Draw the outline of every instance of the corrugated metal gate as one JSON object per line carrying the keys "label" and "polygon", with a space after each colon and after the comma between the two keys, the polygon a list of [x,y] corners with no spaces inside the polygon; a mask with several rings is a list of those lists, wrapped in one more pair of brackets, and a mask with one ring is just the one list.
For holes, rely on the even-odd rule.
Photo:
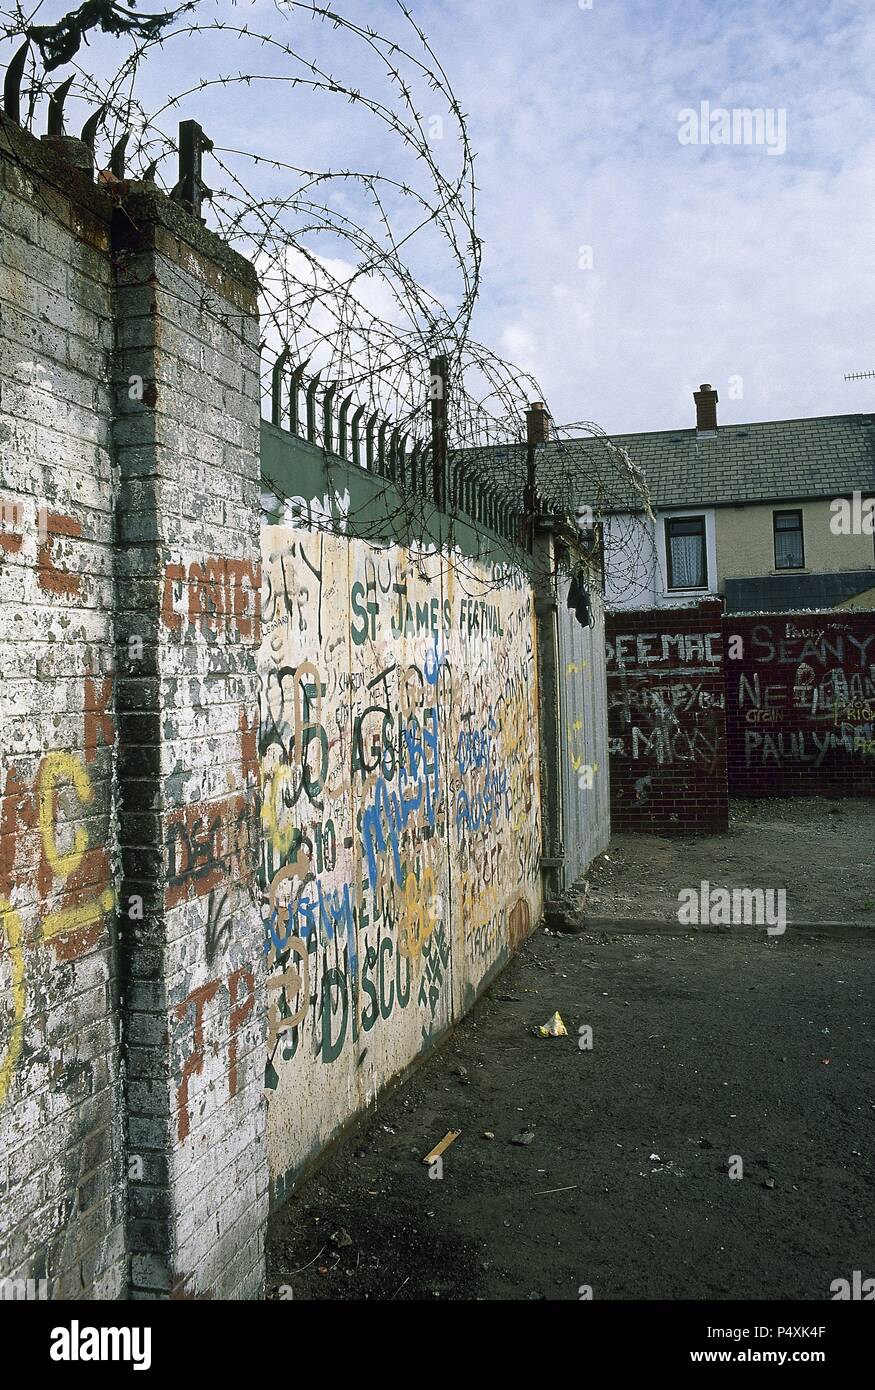
{"label": "corrugated metal gate", "polygon": [[583,876],[593,859],[607,848],[610,838],[610,813],[605,656],[604,610],[600,594],[591,593],[592,626],[584,628],[567,604],[569,580],[559,585],[558,623],[561,763],[562,779],[562,836],[564,848],[564,888],[569,888]]}

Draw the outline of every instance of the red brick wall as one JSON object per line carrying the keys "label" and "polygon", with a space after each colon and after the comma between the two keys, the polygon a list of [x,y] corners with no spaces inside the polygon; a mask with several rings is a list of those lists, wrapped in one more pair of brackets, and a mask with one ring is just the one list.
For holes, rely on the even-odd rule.
{"label": "red brick wall", "polygon": [[722,830],[729,824],[723,676],[722,602],[710,600],[690,608],[615,612],[606,616],[607,672],[612,829],[681,834]]}
{"label": "red brick wall", "polygon": [[730,786],[734,795],[764,796],[834,794],[857,795],[875,792],[875,614],[831,614],[728,616],[725,621],[727,720]]}

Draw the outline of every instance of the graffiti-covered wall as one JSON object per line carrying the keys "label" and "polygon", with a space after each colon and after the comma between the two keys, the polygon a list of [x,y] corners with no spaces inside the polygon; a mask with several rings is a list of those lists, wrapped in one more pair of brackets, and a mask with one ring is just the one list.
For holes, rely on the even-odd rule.
{"label": "graffiti-covered wall", "polygon": [[0,1299],[23,1297],[31,1287],[51,1299],[173,1296],[254,1297],[261,1293],[268,1180],[264,1126],[261,926],[256,883],[258,813],[259,457],[258,331],[255,272],[177,203],[142,183],[96,184],[73,140],[39,141],[0,113],[0,376],[0,1121]]}
{"label": "graffiti-covered wall", "polygon": [[117,844],[114,818],[116,747],[113,678],[113,612],[114,468],[110,450],[111,409],[112,271],[109,255],[109,210],[97,190],[61,180],[36,143],[6,123],[0,126],[0,240],[0,374],[3,380],[0,426],[0,1077],[0,1297],[15,1280],[41,1280],[53,1298],[113,1297],[124,1287],[123,1158],[113,925]]}
{"label": "graffiti-covered wall", "polygon": [[711,829],[725,827],[729,796],[870,795],[875,787],[875,614],[869,612],[724,615],[712,604],[667,613],[628,611],[608,615],[607,646],[613,827],[657,831]]}
{"label": "graffiti-covered wall", "polygon": [[332,508],[356,506],[337,494],[318,505],[303,496],[261,534],[264,593],[262,617],[260,755],[262,798],[261,882],[268,972],[268,1037],[265,1061],[270,1169],[275,1198],[328,1139],[445,1032],[534,926],[541,912],[534,610],[530,586],[523,571],[453,546],[443,553],[426,541],[359,540],[342,514],[337,535],[324,523]]}
{"label": "graffiti-covered wall", "polygon": [[613,829],[645,830],[666,833],[724,830],[729,822],[723,676],[722,604],[702,602],[688,609],[619,611],[608,615],[606,625],[609,743],[611,770],[611,820]]}
{"label": "graffiti-covered wall", "polygon": [[[69,163],[70,143],[37,141],[0,112],[2,417],[0,421],[0,1277],[0,1298],[41,1281],[52,1298],[250,1298],[262,1295],[267,1207],[334,1134],[446,1032],[537,922],[542,907],[535,614],[528,564],[493,493],[481,503],[482,526],[435,511],[423,497],[400,496],[377,470],[357,469],[260,421],[256,271],[154,184],[95,184],[92,171]],[[261,479],[283,494],[262,529]]]}
{"label": "graffiti-covered wall", "polygon": [[734,794],[753,796],[815,794],[870,795],[875,787],[875,613],[810,613],[726,618],[726,688],[730,786]]}

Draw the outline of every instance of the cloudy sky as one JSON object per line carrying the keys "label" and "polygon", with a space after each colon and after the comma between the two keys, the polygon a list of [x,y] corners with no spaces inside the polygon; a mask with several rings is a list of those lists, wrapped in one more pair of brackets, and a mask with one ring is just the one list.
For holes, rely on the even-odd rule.
{"label": "cloudy sky", "polygon": [[[683,427],[693,423],[692,390],[706,379],[718,387],[721,423],[867,410],[875,403],[875,381],[844,382],[845,372],[875,369],[873,243],[875,195],[875,7],[867,0],[579,0],[408,0],[446,70],[464,112],[476,157],[478,232],[484,243],[483,280],[473,328],[479,339],[536,374],[557,421],[593,420],[611,432]],[[179,113],[197,116],[222,145],[259,149],[317,169],[366,158],[373,166],[402,170],[381,131],[299,90],[264,84],[190,95]],[[203,1],[198,14],[276,30],[329,65],[369,80],[370,70],[349,36],[281,14],[271,0]],[[215,34],[200,44],[168,44],[140,89],[148,98],[189,87],[205,72],[243,70],[245,64],[228,38]],[[705,101],[713,112],[759,107],[770,115],[771,144],[682,142],[679,135]],[[337,6],[347,17],[403,37],[394,0],[345,0]],[[417,272],[449,301],[455,291],[450,276],[426,251]],[[96,71],[109,63],[105,39],[80,55]],[[40,21],[71,8],[44,0]],[[274,71],[275,55],[259,53],[259,71]]]}
{"label": "cloudy sky", "polygon": [[[536,372],[557,419],[593,418],[613,432],[680,427],[693,423],[692,388],[711,381],[720,393],[719,419],[728,422],[869,410],[875,402],[875,381],[844,382],[843,373],[875,368],[873,236],[875,203],[875,9],[868,0],[781,0],[592,0],[592,9],[580,9],[576,0],[480,0],[429,5],[429,23],[464,100],[478,154],[480,229],[487,249],[479,332]],[[707,100],[713,107],[785,110],[787,152],[770,156],[764,146],[680,144],[678,112]],[[592,270],[580,269],[579,247],[592,246]]]}

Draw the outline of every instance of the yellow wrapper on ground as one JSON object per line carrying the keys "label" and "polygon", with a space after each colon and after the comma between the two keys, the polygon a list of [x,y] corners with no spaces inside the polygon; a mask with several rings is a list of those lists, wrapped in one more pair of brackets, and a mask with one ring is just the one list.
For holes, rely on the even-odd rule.
{"label": "yellow wrapper on ground", "polygon": [[549,1021],[538,1028],[539,1035],[543,1037],[550,1037],[567,1036],[567,1030],[561,1017],[558,1011],[553,1014]]}

